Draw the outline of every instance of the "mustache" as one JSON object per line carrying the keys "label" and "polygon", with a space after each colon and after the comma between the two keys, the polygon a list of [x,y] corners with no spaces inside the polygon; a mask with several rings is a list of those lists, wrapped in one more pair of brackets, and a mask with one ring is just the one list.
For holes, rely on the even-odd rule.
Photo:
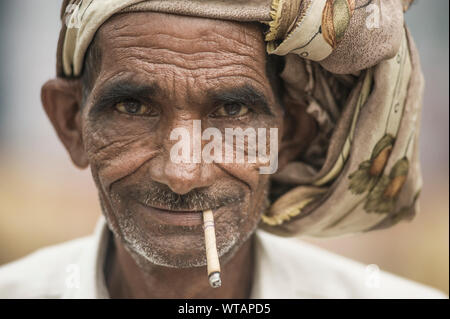
{"label": "mustache", "polygon": [[152,182],[144,187],[140,185],[139,189],[131,190],[130,196],[136,200],[147,206],[159,207],[170,210],[191,210],[201,211],[209,209],[214,209],[219,207],[242,202],[245,195],[244,190],[233,187],[232,189],[225,189],[221,191],[213,191],[203,188],[194,189],[185,194],[179,194],[172,191],[167,185],[156,182]]}

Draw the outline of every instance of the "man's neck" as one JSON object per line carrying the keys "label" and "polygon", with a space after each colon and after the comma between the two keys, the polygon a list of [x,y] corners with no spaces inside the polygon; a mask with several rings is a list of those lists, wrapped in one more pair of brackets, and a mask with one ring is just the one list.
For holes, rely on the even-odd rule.
{"label": "man's neck", "polygon": [[211,288],[208,283],[206,267],[180,268],[172,268],[154,265],[146,265],[145,270],[137,264],[128,251],[124,248],[122,243],[115,236],[110,242],[105,263],[105,280],[111,298],[232,298],[248,298],[251,292],[253,267],[254,234],[243,245],[226,263],[221,265],[222,271],[222,286],[218,288]]}

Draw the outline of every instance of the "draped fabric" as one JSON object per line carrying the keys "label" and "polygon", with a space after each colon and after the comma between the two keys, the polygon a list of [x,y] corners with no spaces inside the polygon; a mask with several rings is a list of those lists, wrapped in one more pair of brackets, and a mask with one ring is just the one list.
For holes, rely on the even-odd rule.
{"label": "draped fabric", "polygon": [[126,12],[151,11],[237,21],[260,22],[266,26],[265,39],[268,53],[284,56],[285,66],[279,80],[283,82],[285,98],[305,108],[316,121],[319,129],[317,135],[306,151],[280,171],[272,176],[271,207],[263,214],[261,228],[280,235],[302,234],[316,236],[333,236],[357,233],[391,226],[401,220],[409,220],[416,214],[422,181],[418,157],[418,141],[423,88],[423,81],[418,54],[411,37],[404,23],[403,14],[412,1],[407,0],[175,0],[81,0],[64,2],[61,16],[63,23],[58,46],[57,73],[58,77],[75,78],[81,75],[84,55],[98,28],[112,15]]}

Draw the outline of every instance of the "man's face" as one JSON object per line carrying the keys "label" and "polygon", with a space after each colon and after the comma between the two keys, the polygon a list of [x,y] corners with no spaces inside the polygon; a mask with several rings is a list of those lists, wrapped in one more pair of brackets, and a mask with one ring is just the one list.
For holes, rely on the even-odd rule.
{"label": "man's face", "polygon": [[219,256],[235,251],[253,233],[266,206],[269,175],[259,174],[260,163],[174,163],[169,153],[176,142],[169,139],[171,132],[180,127],[192,132],[193,120],[201,120],[201,130],[211,127],[219,129],[225,137],[225,128],[279,128],[282,133],[283,110],[277,102],[266,74],[266,58],[261,29],[256,25],[152,13],[133,13],[113,17],[98,30],[96,41],[102,56],[98,74],[82,111],[81,122],[84,147],[98,189],[103,210],[110,227],[132,253],[156,264],[174,267],[192,267],[206,264],[201,211],[211,208],[214,212]]}

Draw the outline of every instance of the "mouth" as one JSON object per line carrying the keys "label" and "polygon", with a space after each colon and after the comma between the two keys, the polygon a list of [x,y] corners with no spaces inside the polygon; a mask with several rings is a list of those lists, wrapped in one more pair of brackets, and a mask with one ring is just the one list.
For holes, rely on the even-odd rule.
{"label": "mouth", "polygon": [[[138,203],[137,208],[138,212],[143,214],[148,215],[156,221],[161,224],[176,226],[198,226],[203,224],[203,210],[171,210],[166,208],[149,206],[139,201],[136,202]],[[215,218],[223,211],[222,207],[211,208]]]}

